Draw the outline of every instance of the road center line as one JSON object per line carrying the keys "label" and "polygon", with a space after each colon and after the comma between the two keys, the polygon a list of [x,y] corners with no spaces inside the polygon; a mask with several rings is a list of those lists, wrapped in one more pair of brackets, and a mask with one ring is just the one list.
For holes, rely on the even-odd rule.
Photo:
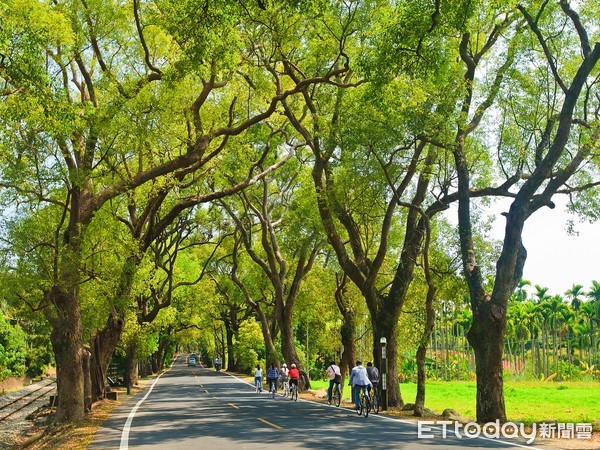
{"label": "road center line", "polygon": [[258,420],[264,423],[277,429],[283,429],[283,427],[276,425],[264,419],[258,417],[257,420]]}

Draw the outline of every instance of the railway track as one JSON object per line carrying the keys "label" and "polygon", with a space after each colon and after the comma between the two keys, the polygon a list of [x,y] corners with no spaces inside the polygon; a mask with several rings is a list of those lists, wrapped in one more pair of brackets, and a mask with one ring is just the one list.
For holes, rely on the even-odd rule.
{"label": "railway track", "polygon": [[45,397],[56,391],[56,381],[51,379],[46,379],[46,380],[2,397],[0,397],[0,423],[4,423],[8,419],[23,411],[29,406],[43,397]]}

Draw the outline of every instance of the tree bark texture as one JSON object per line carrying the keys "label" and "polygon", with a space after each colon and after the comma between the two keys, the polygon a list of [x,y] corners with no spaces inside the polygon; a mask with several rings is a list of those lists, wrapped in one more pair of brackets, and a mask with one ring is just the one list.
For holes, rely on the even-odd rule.
{"label": "tree bark texture", "polygon": [[468,333],[469,342],[473,346],[475,355],[477,384],[476,405],[477,421],[481,423],[492,422],[496,420],[506,421],[505,405],[503,391],[503,357],[505,321],[497,321],[491,311],[493,305],[489,302],[485,302],[480,308],[477,320],[473,319],[473,325]]}
{"label": "tree bark texture", "polygon": [[75,289],[70,292],[64,292],[55,286],[50,297],[56,306],[56,317],[53,323],[53,329],[50,337],[57,367],[57,381],[58,403],[54,420],[58,422],[75,421],[83,419],[85,413],[84,394],[84,375],[83,368],[84,348],[82,340],[82,328],[79,298]]}
{"label": "tree bark texture", "polygon": [[[415,401],[414,415],[418,417],[422,417],[424,413],[426,382],[426,356],[427,348],[431,340],[430,337],[434,327],[435,319],[435,311],[433,307],[433,300],[437,289],[432,285],[429,286],[425,306],[426,315],[423,335],[416,354],[417,372],[417,391]],[[460,368],[458,372],[460,373]]]}
{"label": "tree bark texture", "polygon": [[103,329],[92,337],[91,342],[91,364],[90,373],[92,389],[92,403],[104,398],[106,374],[113,354],[122,334],[124,323],[122,319],[111,313]]}

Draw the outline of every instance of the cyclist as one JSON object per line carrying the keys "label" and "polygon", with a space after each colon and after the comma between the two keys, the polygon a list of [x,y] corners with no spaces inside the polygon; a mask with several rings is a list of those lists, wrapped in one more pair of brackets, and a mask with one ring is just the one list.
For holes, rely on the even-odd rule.
{"label": "cyclist", "polygon": [[362,362],[359,360],[356,361],[356,366],[352,369],[350,377],[350,384],[353,388],[354,394],[354,399],[356,410],[360,412],[360,391],[361,389],[365,390],[367,387],[372,386],[372,384],[368,377],[366,369],[362,366]]}
{"label": "cyclist", "polygon": [[327,391],[327,396],[329,404],[332,399],[332,391],[334,387],[338,389],[341,382],[341,372],[339,367],[332,360],[326,370],[326,375],[329,375],[329,387]]}
{"label": "cyclist", "polygon": [[279,372],[274,362],[272,362],[270,367],[268,368],[266,376],[267,376],[267,381],[269,385],[269,391],[271,391],[274,387],[276,393],[277,389],[277,381]]}
{"label": "cyclist", "polygon": [[291,390],[292,385],[295,385],[296,390],[298,391],[299,385],[298,387],[299,375],[299,371],[294,363],[292,363],[289,370],[289,374],[290,380],[289,379],[290,387]]}
{"label": "cyclist", "polygon": [[279,371],[279,383],[282,388],[283,388],[284,384],[287,380],[289,375],[289,370],[286,363],[284,363]]}
{"label": "cyclist", "polygon": [[[375,392],[377,392],[378,387],[380,378],[379,370],[375,367],[373,366],[372,362],[368,362],[367,365],[366,369],[368,377],[372,384],[372,386]],[[371,388],[370,386],[368,389],[369,394],[370,394]]]}
{"label": "cyclist", "polygon": [[255,385],[258,386],[259,393],[262,392],[262,382],[263,374],[259,364],[257,364],[255,369],[254,380],[255,381]]}

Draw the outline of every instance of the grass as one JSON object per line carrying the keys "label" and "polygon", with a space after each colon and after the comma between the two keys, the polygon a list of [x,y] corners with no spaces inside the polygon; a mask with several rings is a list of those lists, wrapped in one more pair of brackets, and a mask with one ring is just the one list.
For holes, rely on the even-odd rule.
{"label": "grass", "polygon": [[[536,381],[526,382],[505,382],[505,399],[507,418],[510,421],[530,423],[551,419],[561,422],[592,423],[600,420],[600,383],[588,382],[542,382]],[[448,407],[456,410],[466,417],[475,418],[476,414],[476,383],[465,381],[446,382],[440,381],[428,381],[426,391],[426,407],[440,414]],[[416,383],[402,383],[400,386],[403,399],[406,403],[413,403],[416,395]],[[313,389],[324,389],[328,388],[328,382],[317,380],[311,382]],[[350,389],[345,388],[343,397],[349,399]],[[600,424],[596,423],[596,430]]]}
{"label": "grass", "polygon": [[[507,420],[529,423],[551,419],[561,422],[581,422],[592,423],[600,418],[600,387],[599,383],[571,382],[523,382],[505,382],[504,389]],[[452,382],[430,381],[427,385],[425,406],[440,413],[448,407],[458,411],[464,416],[471,418],[476,417],[476,382]],[[402,395],[405,402],[413,402],[416,394],[416,384],[410,383],[401,384]]]}

